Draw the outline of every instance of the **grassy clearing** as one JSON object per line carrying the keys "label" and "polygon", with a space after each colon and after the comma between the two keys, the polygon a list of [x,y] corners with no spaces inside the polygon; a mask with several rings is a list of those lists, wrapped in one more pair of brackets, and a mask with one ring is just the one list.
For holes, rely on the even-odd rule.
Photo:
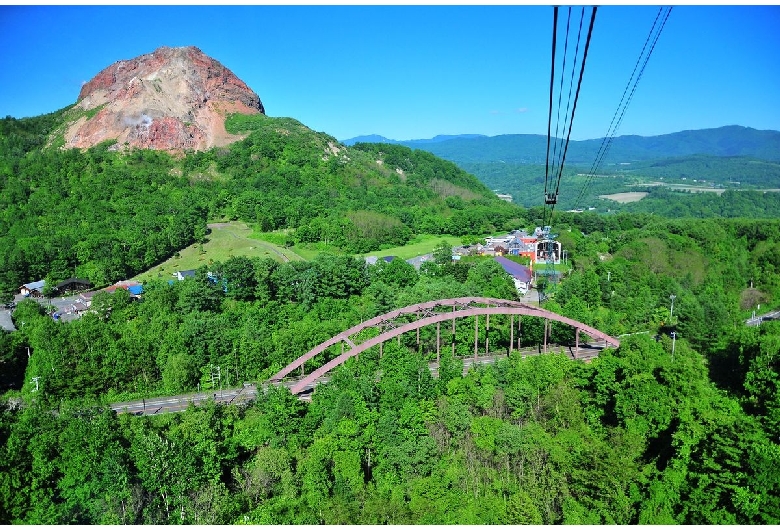
{"label": "grassy clearing", "polygon": [[622,204],[627,203],[636,202],[642,199],[648,195],[648,192],[625,192],[623,193],[618,193],[606,195],[599,195],[599,198],[608,199],[615,201]]}
{"label": "grassy clearing", "polygon": [[[280,262],[298,260],[310,260],[324,252],[339,253],[323,245],[296,246],[292,249],[283,246],[284,234],[255,232],[244,222],[209,223],[210,232],[206,243],[192,245],[179,252],[177,257],[173,257],[158,265],[136,276],[132,279],[142,282],[160,278],[169,280],[176,271],[194,269],[216,262],[223,262],[232,256],[243,256],[275,259]],[[418,256],[432,253],[434,249],[443,240],[455,247],[461,244],[461,237],[436,235],[418,235],[407,245],[358,255],[359,257],[374,256],[380,257],[393,255],[405,260]]]}
{"label": "grassy clearing", "polygon": [[699,193],[697,192],[708,193],[715,193],[720,195],[726,191],[724,188],[701,187],[697,186],[690,186],[675,184],[669,184],[668,187],[676,191],[685,191],[693,193]]}
{"label": "grassy clearing", "polygon": [[[432,253],[435,247],[443,240],[447,242],[453,247],[461,245],[461,237],[423,234],[415,237],[409,244],[400,247],[396,247],[355,255],[359,257],[375,256],[379,257],[390,256],[396,256],[404,260],[423,255]],[[341,254],[341,252],[322,243],[315,244],[295,245],[294,250],[302,259],[311,260],[321,253]],[[285,235],[277,231],[272,233],[256,233],[252,236],[264,241],[281,243]]]}
{"label": "grassy clearing", "polygon": [[143,282],[155,278],[169,279],[176,271],[195,269],[214,262],[223,262],[232,256],[241,256],[265,258],[271,258],[281,262],[295,260],[301,260],[305,258],[287,248],[254,238],[251,229],[245,223],[237,222],[209,224],[210,232],[206,237],[207,242],[201,245],[197,243],[186,248],[179,252],[177,257],[173,257],[162,263],[138,275],[132,279]]}
{"label": "grassy clearing", "polygon": [[372,256],[382,257],[387,256],[394,256],[406,260],[414,257],[432,253],[435,248],[443,239],[453,247],[462,245],[461,238],[456,236],[433,235],[425,234],[416,236],[410,243],[404,246],[391,248],[379,251],[368,252],[360,255],[361,257]]}

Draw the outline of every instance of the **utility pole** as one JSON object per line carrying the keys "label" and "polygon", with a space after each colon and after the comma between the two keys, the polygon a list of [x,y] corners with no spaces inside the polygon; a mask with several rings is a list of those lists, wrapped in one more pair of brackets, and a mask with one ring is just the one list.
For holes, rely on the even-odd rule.
{"label": "utility pole", "polygon": [[[210,364],[210,374],[212,385],[212,390],[217,389],[217,384],[219,385],[220,397],[222,397],[221,372],[220,366],[216,366],[216,373],[215,373],[213,364]],[[214,393],[215,398],[217,393]]]}
{"label": "utility pole", "polygon": [[39,388],[39,381],[40,377],[38,376],[34,377],[33,377],[31,382],[34,382],[36,386],[35,390],[32,392],[38,392]]}
{"label": "utility pole", "polygon": [[670,321],[673,317],[673,306],[676,295],[672,294],[669,297],[671,301],[670,316]]}
{"label": "utility pole", "polygon": [[675,348],[676,332],[672,330],[671,335],[673,339],[672,352],[671,358],[673,362]]}

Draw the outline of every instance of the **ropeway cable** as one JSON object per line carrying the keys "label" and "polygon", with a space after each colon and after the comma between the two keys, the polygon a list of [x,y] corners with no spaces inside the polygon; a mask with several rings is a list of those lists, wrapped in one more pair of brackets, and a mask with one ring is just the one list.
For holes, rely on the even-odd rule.
{"label": "ropeway cable", "polygon": [[[580,203],[592,182],[613,142],[616,133],[621,124],[627,108],[631,101],[647,64],[673,8],[671,5],[664,16],[657,33],[653,34],[665,8],[660,8],[636,63],[611,122],[606,135],[603,140],[583,186],[575,202],[575,209]],[[646,57],[642,59],[652,38],[652,43]],[[636,78],[634,76],[641,61],[642,65]],[[630,86],[631,88],[628,98],[625,98]]]}

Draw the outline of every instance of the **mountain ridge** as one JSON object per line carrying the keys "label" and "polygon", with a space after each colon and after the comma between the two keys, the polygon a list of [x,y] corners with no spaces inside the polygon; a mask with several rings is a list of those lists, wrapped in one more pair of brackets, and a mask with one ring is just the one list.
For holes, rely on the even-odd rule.
{"label": "mountain ridge", "polygon": [[[730,125],[716,128],[688,130],[654,136],[627,135],[614,137],[604,163],[616,163],[696,155],[731,156],[749,156],[767,160],[780,161],[780,131],[755,129],[737,125]],[[414,148],[422,148],[436,155],[456,163],[505,162],[535,164],[544,163],[546,158],[547,137],[543,135],[509,134],[495,136],[473,135],[460,135],[439,140],[421,140],[387,141],[382,143],[394,143]],[[570,141],[566,162],[575,165],[592,163],[605,139]]]}
{"label": "mountain ridge", "polygon": [[387,138],[377,134],[372,134],[368,135],[363,135],[343,140],[341,140],[341,143],[348,146],[352,146],[356,143],[383,143],[407,145],[408,144],[422,144],[435,143],[463,138],[467,139],[488,137],[486,135],[478,134],[444,135],[438,135],[429,139],[421,139],[405,140],[401,141]]}

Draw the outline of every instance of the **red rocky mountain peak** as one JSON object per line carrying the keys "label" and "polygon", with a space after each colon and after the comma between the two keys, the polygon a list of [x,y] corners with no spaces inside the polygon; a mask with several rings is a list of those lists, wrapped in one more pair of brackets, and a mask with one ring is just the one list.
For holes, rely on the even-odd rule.
{"label": "red rocky mountain peak", "polygon": [[195,46],[177,48],[163,47],[134,59],[119,61],[104,69],[81,88],[76,108],[87,112],[69,126],[65,134],[65,148],[85,148],[109,139],[117,139],[119,145],[166,150],[194,149],[199,150],[228,144],[241,138],[227,133],[224,126],[225,117],[231,113],[256,114],[265,112],[259,96],[222,64],[206,55]]}

